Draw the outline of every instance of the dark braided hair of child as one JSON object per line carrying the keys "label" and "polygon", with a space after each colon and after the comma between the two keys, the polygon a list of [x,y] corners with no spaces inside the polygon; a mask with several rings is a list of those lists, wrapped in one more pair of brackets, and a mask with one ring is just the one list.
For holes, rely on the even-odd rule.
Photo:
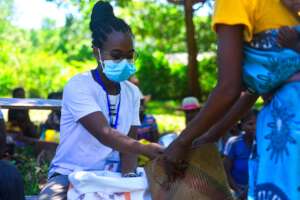
{"label": "dark braided hair of child", "polygon": [[94,6],[92,11],[90,25],[90,29],[92,32],[92,42],[93,46],[101,49],[103,45],[103,43],[107,40],[107,36],[114,31],[119,32],[128,33],[132,34],[131,28],[129,26],[125,21],[121,19],[116,17],[114,14],[112,6],[107,2],[98,1]]}

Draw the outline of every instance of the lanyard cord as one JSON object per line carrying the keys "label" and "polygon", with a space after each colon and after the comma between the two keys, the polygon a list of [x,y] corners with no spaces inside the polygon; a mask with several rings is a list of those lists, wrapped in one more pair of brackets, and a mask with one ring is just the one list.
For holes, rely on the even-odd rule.
{"label": "lanyard cord", "polygon": [[112,118],[113,114],[110,109],[111,105],[109,97],[108,92],[103,82],[100,77],[99,71],[96,69],[94,70],[92,70],[92,75],[93,73],[94,77],[99,85],[100,85],[105,92],[106,94],[107,105],[109,113],[110,122],[110,126],[115,129],[117,129],[117,125],[118,125],[120,109],[121,101],[121,93],[120,91],[119,103],[118,103],[116,116],[115,123],[112,122]]}

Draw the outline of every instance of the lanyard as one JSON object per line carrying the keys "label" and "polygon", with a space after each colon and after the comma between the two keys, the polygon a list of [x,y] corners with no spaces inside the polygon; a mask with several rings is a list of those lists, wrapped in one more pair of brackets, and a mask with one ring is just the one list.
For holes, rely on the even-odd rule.
{"label": "lanyard", "polygon": [[93,75],[97,82],[102,88],[105,91],[106,95],[107,102],[107,106],[109,113],[110,126],[115,129],[117,129],[118,122],[119,118],[120,107],[121,103],[121,94],[120,92],[119,104],[118,102],[116,117],[115,122],[113,125],[112,118],[113,114],[110,109],[111,105],[109,97],[108,92],[103,82],[100,77],[99,71],[96,69],[94,70],[92,70]]}

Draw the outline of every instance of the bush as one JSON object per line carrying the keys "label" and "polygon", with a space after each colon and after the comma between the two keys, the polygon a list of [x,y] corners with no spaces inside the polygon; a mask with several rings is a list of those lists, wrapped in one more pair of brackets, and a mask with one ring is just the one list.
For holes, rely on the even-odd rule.
{"label": "bush", "polygon": [[157,52],[150,54],[145,52],[140,52],[139,59],[136,64],[138,68],[138,72],[137,75],[141,82],[140,86],[142,90],[145,94],[150,94],[156,99],[171,99],[174,95],[172,90],[172,86],[173,79],[169,65],[168,61],[166,60],[164,56],[161,52]]}
{"label": "bush", "polygon": [[215,86],[217,82],[217,68],[216,57],[214,56],[215,57],[207,58],[205,59],[200,62],[199,63],[199,70],[201,77],[200,76],[199,81],[202,91],[202,96],[201,100],[204,101]]}
{"label": "bush", "polygon": [[14,160],[15,163],[23,178],[25,194],[28,195],[35,195],[39,194],[41,188],[39,187],[47,181],[47,177],[48,169],[50,163],[46,161],[44,162],[38,162],[34,153],[32,147],[25,147],[27,148],[17,149],[17,151]]}
{"label": "bush", "polygon": [[[2,47],[4,50],[0,59],[0,96],[9,96],[12,88],[22,86],[28,93],[28,97],[47,97],[48,93],[55,91],[62,90],[66,82],[75,74],[89,69],[95,64],[95,60],[80,61],[67,59],[66,55],[59,53],[47,53],[43,51],[36,51],[17,49],[13,49],[10,45],[4,44]],[[137,75],[141,83],[140,87],[143,93],[152,95],[153,99],[160,100],[179,100],[188,95],[187,91],[187,66],[180,64],[169,64],[164,53],[158,51],[151,53],[146,50],[142,50],[136,63],[138,70]],[[215,84],[216,66],[215,58],[202,60],[199,64],[199,69],[201,76],[199,83],[204,91],[202,95],[204,99]]]}
{"label": "bush", "polygon": [[[146,51],[142,51],[136,64],[138,68],[138,72],[137,75],[140,80],[140,87],[144,94],[152,94],[153,99],[160,100],[169,100],[167,99],[179,100],[188,95],[187,90],[188,81],[187,80],[187,66],[180,64],[174,64],[171,66],[166,59],[163,53],[157,52],[151,54]],[[199,71],[201,76],[199,80],[199,83],[202,89],[202,99],[205,99],[214,86],[216,82],[216,57],[212,57],[202,60],[199,64]]]}

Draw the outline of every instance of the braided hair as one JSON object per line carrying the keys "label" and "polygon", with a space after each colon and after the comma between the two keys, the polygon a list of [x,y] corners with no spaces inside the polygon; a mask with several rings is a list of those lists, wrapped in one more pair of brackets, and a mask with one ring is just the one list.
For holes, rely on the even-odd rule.
{"label": "braided hair", "polygon": [[103,43],[107,40],[109,34],[113,32],[114,31],[132,34],[131,28],[129,26],[125,21],[115,16],[112,7],[108,2],[98,1],[94,6],[92,11],[90,25],[90,29],[92,33],[92,41],[93,47],[101,48],[103,47]]}

